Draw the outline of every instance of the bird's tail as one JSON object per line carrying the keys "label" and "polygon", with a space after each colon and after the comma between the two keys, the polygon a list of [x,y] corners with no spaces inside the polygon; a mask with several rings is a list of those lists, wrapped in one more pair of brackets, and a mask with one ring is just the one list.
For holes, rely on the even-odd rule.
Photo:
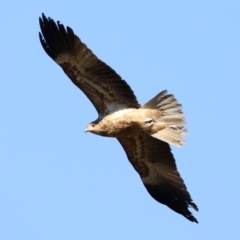
{"label": "bird's tail", "polygon": [[168,94],[166,90],[161,92],[156,96],[140,108],[147,109],[157,109],[160,111],[159,124],[164,124],[165,128],[157,132],[152,134],[151,136],[178,147],[182,146],[184,144],[184,140],[183,135],[187,134],[187,130],[183,128],[186,124],[185,119],[185,117],[182,111],[182,105],[178,103],[176,99],[172,94]]}

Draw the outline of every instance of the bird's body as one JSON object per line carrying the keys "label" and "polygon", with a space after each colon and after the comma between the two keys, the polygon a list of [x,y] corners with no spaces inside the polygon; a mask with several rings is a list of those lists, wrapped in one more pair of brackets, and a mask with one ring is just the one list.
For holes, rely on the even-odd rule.
{"label": "bird's body", "polygon": [[198,211],[197,205],[193,202],[184,182],[177,170],[175,161],[169,145],[182,146],[184,142],[183,136],[186,132],[185,125],[185,117],[182,111],[182,107],[173,95],[167,93],[167,91],[162,91],[148,102],[142,106],[140,106],[131,88],[113,69],[96,57],[88,47],[76,36],[71,28],[66,28],[58,22],[56,23],[50,18],[46,18],[44,13],[40,19],[40,25],[42,33],[39,34],[41,43],[45,51],[63,70],[77,87],[80,88],[93,104],[99,114],[98,118],[87,126],[85,131],[91,132],[98,135],[116,138],[125,150],[128,159],[134,168],[138,173],[150,195],[157,201],[166,205],[192,222],[197,222],[197,220],[187,208],[191,207]]}
{"label": "bird's body", "polygon": [[85,130],[98,135],[112,137],[130,137],[138,135],[139,133],[152,134],[156,133],[164,128],[166,124],[163,122],[158,121],[162,113],[158,110],[152,109],[133,109],[129,108],[127,109],[119,110],[108,115],[107,115],[102,119],[88,125],[87,129]]}

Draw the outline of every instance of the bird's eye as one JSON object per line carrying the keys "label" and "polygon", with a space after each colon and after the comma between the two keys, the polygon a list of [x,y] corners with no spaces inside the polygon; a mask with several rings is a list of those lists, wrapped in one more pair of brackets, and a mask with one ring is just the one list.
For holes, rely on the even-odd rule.
{"label": "bird's eye", "polygon": [[148,118],[144,119],[145,124],[148,126],[152,125],[153,121],[153,119],[151,118]]}

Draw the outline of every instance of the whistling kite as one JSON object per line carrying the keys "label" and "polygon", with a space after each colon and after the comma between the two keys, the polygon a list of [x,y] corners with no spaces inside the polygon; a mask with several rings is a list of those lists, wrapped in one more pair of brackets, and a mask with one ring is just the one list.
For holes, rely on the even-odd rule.
{"label": "whistling kite", "polygon": [[197,220],[188,209],[190,206],[196,210],[199,210],[194,202],[193,202],[184,182],[177,170],[176,164],[172,153],[169,144],[181,147],[184,142],[183,135],[187,132],[184,128],[185,124],[181,104],[179,104],[174,96],[163,91],[156,96],[144,105],[140,106],[133,92],[130,87],[113,69],[96,57],[92,52],[74,33],[70,27],[65,27],[58,22],[56,23],[51,19],[42,14],[40,21],[41,33],[39,35],[41,43],[45,51],[55,62],[61,66],[63,70],[76,86],[82,90],[92,103],[96,109],[99,115],[98,119],[90,123],[84,130],[101,136],[116,137],[124,149],[130,162],[141,178],[149,194],[157,201],[166,205],[173,210],[182,215],[192,222],[197,222]]}

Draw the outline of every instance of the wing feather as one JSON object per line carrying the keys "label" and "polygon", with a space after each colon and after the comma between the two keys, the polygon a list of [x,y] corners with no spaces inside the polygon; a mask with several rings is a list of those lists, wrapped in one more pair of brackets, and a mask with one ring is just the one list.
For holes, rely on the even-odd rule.
{"label": "wing feather", "polygon": [[104,116],[110,112],[125,108],[139,108],[140,106],[131,88],[113,69],[96,57],[92,52],[74,33],[70,27],[65,28],[60,22],[54,22],[51,18],[47,18],[43,13],[41,18],[39,18],[41,33],[39,33],[40,41],[46,53],[57,63],[61,66],[64,71],[76,86],[80,88],[94,105],[100,116]]}
{"label": "wing feather", "polygon": [[130,162],[139,174],[149,194],[157,201],[166,205],[173,210],[182,215],[192,222],[198,222],[197,220],[188,209],[188,207],[192,207],[198,211],[197,205],[193,202],[185,184],[179,173],[172,153],[169,144],[154,138],[148,135],[143,134],[135,137],[127,138],[118,138],[118,139],[125,151]]}

